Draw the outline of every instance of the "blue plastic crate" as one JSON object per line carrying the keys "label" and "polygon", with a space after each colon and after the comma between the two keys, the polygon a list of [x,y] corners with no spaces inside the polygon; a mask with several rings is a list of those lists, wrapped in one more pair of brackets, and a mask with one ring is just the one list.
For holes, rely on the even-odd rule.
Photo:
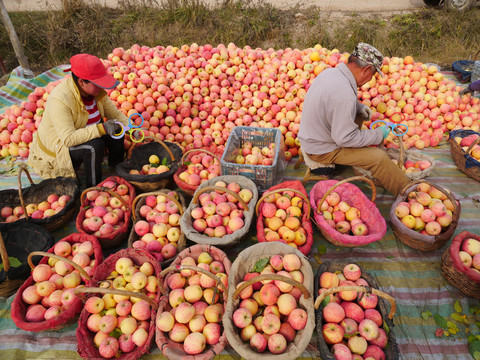
{"label": "blue plastic crate", "polygon": [[[221,158],[222,175],[241,175],[246,177],[253,181],[258,187],[259,193],[264,191],[282,180],[286,164],[284,151],[283,138],[279,129],[275,128],[265,128],[242,126],[238,126],[233,128],[226,143],[225,150]],[[272,165],[259,165],[239,164],[235,163],[235,158],[245,142],[249,142],[253,145],[261,148],[267,146],[271,143],[275,144],[275,153]]]}

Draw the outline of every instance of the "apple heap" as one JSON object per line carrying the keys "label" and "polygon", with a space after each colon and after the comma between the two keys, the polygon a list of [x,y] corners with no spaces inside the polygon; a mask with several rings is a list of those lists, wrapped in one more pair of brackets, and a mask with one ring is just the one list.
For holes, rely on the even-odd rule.
{"label": "apple heap", "polygon": [[[332,353],[336,359],[385,359],[384,350],[388,343],[388,334],[383,328],[383,320],[382,315],[377,309],[378,298],[376,294],[358,293],[354,291],[340,291],[330,295],[322,302],[323,308],[322,312],[323,320],[322,334],[325,341],[329,346]],[[319,295],[330,288],[341,286],[369,286],[368,282],[363,278],[360,267],[353,263],[345,266],[341,272],[323,272],[319,279]]]}
{"label": "apple heap", "polygon": [[[66,195],[50,194],[45,201],[38,203],[31,203],[26,206],[27,215],[33,219],[44,219],[53,216],[61,211],[71,199],[71,195]],[[22,206],[13,207],[8,206],[4,206],[0,211],[0,222],[5,222],[9,223],[26,217]]]}
{"label": "apple heap", "polygon": [[136,249],[144,249],[154,255],[159,262],[172,258],[177,255],[178,247],[177,249],[178,241],[181,235],[181,231],[179,223],[183,209],[179,209],[178,205],[170,199],[180,200],[178,195],[175,191],[171,191],[166,194],[152,195],[148,195],[145,200],[145,204],[141,206],[139,210],[141,219],[135,223],[134,228],[135,233],[141,238],[132,243],[132,247]]}
{"label": "apple heap", "polygon": [[[212,237],[216,237],[220,238],[228,234],[231,234],[244,227],[244,208],[241,202],[239,202],[237,197],[219,190],[214,190],[201,193],[198,197],[198,201],[199,205],[191,210],[192,223],[193,229],[202,234]],[[248,205],[253,196],[252,191],[246,188],[241,188],[239,184],[231,182],[227,185],[224,181],[217,181],[213,186],[225,188],[232,191]]]}
{"label": "apple heap", "polygon": [[323,202],[319,207],[322,212],[324,218],[329,225],[337,231],[344,234],[359,236],[363,236],[368,234],[368,229],[366,224],[361,220],[361,213],[359,209],[349,204],[346,200],[342,200],[340,196],[337,192],[332,192],[328,194]]}
{"label": "apple heap", "polygon": [[197,259],[190,256],[183,258],[179,264],[197,267],[216,276],[224,286],[217,288],[216,280],[212,277],[203,272],[180,268],[180,272],[169,275],[166,280],[168,288],[168,308],[157,314],[156,323],[157,329],[168,334],[168,338],[175,343],[182,343],[184,351],[188,354],[195,355],[202,353],[206,346],[218,344],[223,330],[221,323],[224,311],[224,304],[223,291],[228,287],[228,276],[225,272],[225,268],[222,262],[214,259],[209,252],[202,252]]}
{"label": "apple heap", "polygon": [[128,174],[137,175],[153,175],[160,174],[166,172],[167,172],[171,169],[167,163],[167,159],[165,157],[162,162],[161,164],[160,162],[160,158],[156,155],[154,154],[149,157],[148,161],[149,163],[142,166],[141,170],[131,169]]}
{"label": "apple heap", "polygon": [[307,233],[302,224],[304,200],[300,197],[295,195],[293,191],[286,190],[281,193],[274,193],[269,195],[264,199],[261,211],[264,218],[264,231],[266,241],[282,241],[295,248],[301,247],[306,243],[307,237]]}
{"label": "apple heap", "polygon": [[235,163],[239,164],[256,165],[262,165],[271,166],[275,159],[275,143],[271,143],[261,148],[257,146],[253,146],[252,142],[246,141],[242,145],[242,147],[238,149],[238,154],[235,158]]}
{"label": "apple heap", "polygon": [[191,186],[197,186],[206,181],[213,178],[221,175],[221,166],[217,158],[208,154],[203,152],[198,152],[200,153],[195,154],[190,157],[190,162],[184,171],[180,172],[178,176],[180,180]]}
{"label": "apple heap", "polygon": [[[28,322],[40,322],[56,318],[64,311],[73,305],[78,299],[74,292],[75,288],[85,285],[86,281],[85,277],[79,270],[74,268],[71,264],[53,257],[49,257],[48,262],[37,265],[32,272],[32,277],[35,283],[25,288],[21,295],[24,303],[27,304],[25,319]],[[61,240],[54,245],[54,254],[70,260],[75,263],[84,270],[87,275],[91,277],[93,274],[95,264],[93,243],[87,240],[81,243],[72,243]]]}
{"label": "apple heap", "polygon": [[[306,327],[308,316],[307,312],[299,306],[298,302],[302,294],[301,290],[291,284],[278,280],[264,280],[248,286],[239,294],[240,300],[239,306],[233,313],[232,321],[239,331],[241,339],[249,344],[253,350],[262,353],[268,349],[272,354],[280,354],[286,351],[288,345],[294,340],[297,332]],[[253,269],[244,276],[245,282],[259,275],[268,274],[277,274],[295,280],[303,285],[304,276],[301,270],[301,259],[295,254],[288,254],[284,255],[275,255],[269,258],[259,260]],[[237,288],[242,284],[238,283]]]}
{"label": "apple heap", "polygon": [[463,241],[460,247],[459,255],[460,259],[466,267],[470,268],[480,273],[480,243],[477,239],[471,238],[467,238],[463,240]]}
{"label": "apple heap", "polygon": [[[87,321],[87,328],[95,335],[93,340],[102,358],[110,358],[133,351],[137,347],[143,346],[147,341],[151,318],[151,304],[142,298],[125,295],[105,294],[101,296],[90,296],[85,303],[84,308],[90,314]],[[153,265],[148,261],[139,266],[135,265],[130,257],[120,257],[115,264],[115,270],[100,284],[100,288],[110,288],[141,293],[155,300],[158,287],[158,281]]]}
{"label": "apple heap", "polygon": [[396,215],[406,227],[414,230],[422,234],[437,235],[448,228],[448,226],[452,223],[454,206],[450,200],[444,193],[428,183],[421,183],[417,185],[416,191],[409,192],[407,197],[409,201],[402,201],[396,206],[394,211]]}
{"label": "apple heap", "polygon": [[[463,151],[466,152],[471,145],[476,141],[480,135],[476,134],[472,134],[465,137],[456,137],[454,138],[456,142],[460,145]],[[475,158],[475,159],[480,161],[480,146],[477,144],[472,147],[472,149],[470,155]]]}

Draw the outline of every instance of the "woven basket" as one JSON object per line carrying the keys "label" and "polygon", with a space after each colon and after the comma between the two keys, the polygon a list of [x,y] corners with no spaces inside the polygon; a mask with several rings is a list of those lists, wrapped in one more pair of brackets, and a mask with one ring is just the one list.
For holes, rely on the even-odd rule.
{"label": "woven basket", "polygon": [[[466,174],[468,176],[480,182],[480,162],[471,156],[471,152],[474,146],[480,143],[480,138],[480,134],[472,130],[453,130],[449,135],[448,141],[450,144],[452,157],[459,170]],[[466,151],[462,150],[461,146],[455,141],[455,137],[465,137],[474,134],[479,135],[479,137],[468,147]]]}
{"label": "woven basket", "polygon": [[184,153],[182,157],[180,162],[180,166],[174,175],[174,181],[186,195],[193,196],[196,190],[198,189],[199,185],[196,186],[188,184],[180,179],[179,176],[181,173],[187,169],[187,164],[190,160],[193,155],[200,152],[208,154],[214,157],[220,167],[220,158],[223,153],[219,149],[215,148],[207,148],[203,149],[196,149],[190,150]]}
{"label": "woven basket", "polygon": [[[224,175],[209,180],[200,185],[196,192],[195,190],[194,196],[187,209],[182,216],[180,222],[182,233],[190,240],[196,243],[221,247],[230,247],[236,245],[248,234],[254,213],[255,207],[258,197],[257,187],[253,181],[243,176],[229,175]],[[229,194],[238,199],[239,203],[243,204],[244,226],[231,234],[224,235],[223,237],[210,237],[200,233],[193,228],[192,221],[191,212],[197,205],[198,199],[201,194],[210,190],[221,191]],[[247,205],[235,192],[226,188],[214,186],[217,181],[224,181],[227,185],[233,182],[238,184],[242,189],[247,188],[252,192],[253,196]]]}
{"label": "woven basket", "polygon": [[[130,249],[135,241],[140,240],[140,236],[136,234],[135,230],[135,226],[136,222],[142,219],[140,213],[140,208],[144,205],[146,201],[146,197],[151,195],[155,196],[159,195],[163,195],[172,201],[175,202],[179,209],[181,216],[184,212],[186,207],[185,199],[181,194],[177,192],[179,198],[178,202],[175,198],[169,196],[168,193],[173,190],[163,189],[158,191],[145,193],[138,195],[134,200],[132,210],[133,222],[131,231],[128,240],[128,246]],[[182,231],[177,243],[177,252],[180,252],[185,249],[186,245],[186,240],[185,236]],[[171,259],[166,259],[160,263],[163,268],[173,261],[175,257],[169,258]]]}
{"label": "woven basket", "polygon": [[[18,175],[18,190],[11,189],[0,191],[0,205],[14,207],[21,206],[25,215],[25,219],[35,224],[40,225],[49,231],[53,231],[63,226],[72,216],[76,210],[75,203],[80,193],[78,185],[75,179],[71,178],[60,177],[43,180],[39,184],[34,184],[26,165],[20,163]],[[61,211],[54,215],[43,219],[34,219],[27,215],[26,205],[33,203],[38,204],[43,201],[46,201],[48,196],[52,194],[63,195],[69,195],[70,199]],[[28,188],[22,188],[21,179],[22,172],[26,172],[30,185]]]}
{"label": "woven basket", "polygon": [[[326,240],[337,246],[352,247],[362,246],[380,240],[386,233],[386,222],[374,202],[376,197],[376,188],[372,180],[361,176],[356,176],[339,181],[331,180],[319,181],[313,187],[310,193],[310,204],[316,207],[314,213],[315,223]],[[363,236],[357,236],[342,234],[328,224],[323,217],[320,211],[320,206],[328,195],[335,189],[342,199],[346,200],[353,206],[360,210],[362,220],[366,225],[368,229],[368,234]],[[370,201],[359,188],[348,182],[356,180],[361,180],[366,182],[372,186],[372,196]]]}
{"label": "woven basket", "polygon": [[[19,289],[11,305],[11,316],[17,327],[23,330],[36,332],[47,331],[53,331],[58,330],[70,325],[76,321],[78,315],[84,306],[80,298],[76,298],[58,317],[40,322],[28,322],[25,317],[28,306],[22,299],[22,293],[27,287],[36,284],[31,275]],[[34,267],[32,257],[38,255],[43,256],[38,264],[47,264],[50,257],[63,261],[72,265],[75,269],[79,271],[88,287],[91,283],[91,278],[80,266],[70,260],[54,254],[54,246],[46,252],[31,252],[27,260],[32,270]],[[98,242],[94,236],[86,234],[73,233],[62,239],[70,244],[81,243],[87,241],[91,241],[93,245],[95,262],[94,269],[101,263],[103,258],[101,248]]]}
{"label": "woven basket", "polygon": [[[378,303],[376,308],[381,314],[384,321],[383,329],[386,331],[388,338],[388,344],[384,351],[386,360],[395,360],[399,359],[399,352],[395,337],[392,330],[394,325],[392,319],[396,311],[396,303],[393,297],[383,292],[377,290],[378,285],[374,277],[367,273],[362,271],[362,276],[368,283],[370,287],[358,286],[341,286],[329,289],[316,298],[315,305],[317,342],[322,359],[327,360],[336,360],[330,350],[323,337],[322,330],[324,324],[323,321],[322,310],[324,306],[322,302],[327,296],[345,290],[350,290],[367,293],[372,293],[378,296]],[[325,272],[342,272],[343,268],[351,262],[326,261],[322,263],[317,270],[314,281],[315,295],[319,293],[319,284],[320,276]],[[390,304],[390,313],[387,309],[387,300]]]}
{"label": "woven basket", "polygon": [[[429,161],[432,165],[428,168],[417,172],[404,173],[408,178],[413,181],[429,177],[435,167],[436,163],[434,158],[418,151],[409,150],[405,150],[403,142],[397,137],[394,137],[394,141],[398,144],[399,148],[390,147],[385,150],[390,158],[397,160],[398,165],[400,168],[405,165],[405,161],[410,160],[416,162],[416,161],[425,160]],[[378,186],[382,186],[372,175],[371,171],[358,167],[353,167],[355,175],[364,176],[372,180]]]}
{"label": "woven basket", "polygon": [[[163,295],[159,303],[158,315],[165,311],[170,311],[168,282],[170,277],[175,271],[192,270],[202,273],[216,280],[217,285],[222,289],[222,297],[219,297],[219,301],[223,303],[225,309],[227,290],[219,277],[204,269],[195,266],[181,265],[181,261],[187,257],[191,257],[197,261],[199,255],[203,252],[208,252],[212,256],[214,260],[219,261],[224,265],[226,275],[230,274],[231,263],[226,254],[218,248],[207,245],[201,245],[197,244],[185,249],[179,254],[170,267],[162,271],[163,285]],[[173,360],[192,360],[196,359],[207,360],[211,359],[222,352],[227,343],[226,336],[223,330],[217,344],[211,345],[207,344],[203,352],[196,355],[190,355],[185,352],[182,343],[177,343],[169,339],[168,335],[157,328],[155,338],[156,344],[166,358]],[[212,303],[211,300],[202,298],[208,303]]]}
{"label": "woven basket", "polygon": [[[410,183],[402,190],[393,204],[390,210],[390,219],[392,228],[395,235],[398,240],[412,248],[419,250],[426,251],[435,250],[441,248],[453,235],[458,224],[461,210],[460,202],[456,200],[452,193],[447,189],[438,185],[429,183],[430,182],[424,180]],[[406,227],[395,214],[395,209],[399,203],[405,201],[409,192],[416,190],[417,184],[424,183],[430,184],[445,194],[452,203],[454,208],[452,222],[445,231],[443,231],[438,235],[434,236],[420,233]]]}
{"label": "woven basket", "polygon": [[[117,174],[125,179],[135,186],[136,190],[139,192],[155,191],[159,189],[172,187],[173,183],[173,176],[179,166],[178,159],[182,154],[182,150],[179,145],[171,142],[164,142],[154,137],[145,137],[144,140],[151,140],[154,142],[143,144],[137,147],[138,143],[132,142],[127,152],[127,157],[125,161],[116,166],[116,170]],[[164,158],[168,158],[168,165],[170,165],[170,170],[160,174],[142,175],[138,175],[130,174],[129,171],[133,169],[139,170],[143,164],[149,164],[148,159],[150,155],[157,155],[160,159]]]}
{"label": "woven basket", "polygon": [[[27,263],[28,254],[34,251],[46,251],[54,245],[55,240],[51,234],[43,227],[27,222],[15,222],[1,226],[0,239],[0,256],[2,261],[5,277],[0,284],[0,297],[8,297],[17,291],[19,287],[23,284],[30,274],[30,269]],[[16,258],[23,264],[15,268],[10,266],[9,256]]]}
{"label": "woven basket", "polygon": [[[309,344],[315,327],[315,319],[313,295],[313,272],[307,257],[297,250],[288,245],[278,242],[262,243],[253,245],[247,248],[240,253],[232,265],[229,278],[229,286],[227,307],[223,319],[223,323],[228,342],[237,353],[243,358],[248,360],[261,358],[267,360],[280,360],[297,359],[302,354]],[[244,288],[257,282],[270,279],[283,281],[293,285],[302,291],[302,294],[298,301],[298,306],[306,311],[308,315],[307,323],[304,329],[297,331],[295,339],[287,345],[285,352],[281,354],[275,355],[267,351],[261,354],[254,351],[249,344],[244,342],[240,337],[240,333],[233,323],[232,317],[240,302],[237,296]],[[303,284],[299,283],[294,280],[275,274],[269,274],[259,275],[247,281],[243,281],[245,274],[251,271],[258,260],[276,255],[285,255],[288,254],[295,254],[301,259],[302,265],[300,270],[304,277]],[[237,288],[236,286],[242,282],[244,283]]]}
{"label": "woven basket", "polygon": [[[131,259],[135,265],[139,267],[146,262],[150,262],[154,268],[154,274],[159,278],[161,270],[160,265],[155,260],[155,258],[145,251],[132,249],[123,249],[111,255],[98,266],[92,278],[92,284],[100,287],[83,288],[79,288],[74,291],[78,294],[116,294],[139,298],[146,301],[151,305],[151,309],[147,342],[141,347],[136,347],[133,351],[115,356],[116,359],[127,360],[139,359],[142,355],[149,352],[152,344],[155,331],[155,320],[158,302],[161,295],[160,288],[158,288],[154,300],[141,292],[132,292],[110,288],[103,287],[103,283],[115,269],[116,261],[122,257],[127,257]],[[100,356],[99,352],[93,341],[95,334],[87,328],[87,321],[90,314],[84,308],[80,315],[76,332],[78,353],[85,359],[91,360],[96,359],[100,360],[105,358]]]}
{"label": "woven basket", "polygon": [[[256,205],[257,224],[256,225],[258,242],[266,242],[264,230],[264,217],[261,211],[263,206],[264,200],[270,195],[276,193],[281,193],[285,191],[293,192],[295,196],[303,199],[301,226],[306,232],[306,242],[297,249],[307,256],[311,249],[313,242],[313,230],[310,218],[310,211],[311,209],[306,190],[301,182],[297,180],[293,181],[288,181],[274,186],[265,191],[262,197],[258,201]],[[287,243],[285,240],[281,239],[277,241]]]}
{"label": "woven basket", "polygon": [[[95,187],[85,189],[82,193],[80,197],[81,204],[80,211],[76,219],[76,230],[81,233],[86,233],[82,226],[82,223],[85,218],[85,213],[87,209],[87,204],[85,203],[86,195],[90,190],[97,190],[107,192],[110,196],[115,197],[120,200],[125,208],[124,215],[124,225],[113,232],[104,236],[99,236],[97,237],[103,249],[108,249],[120,246],[127,238],[129,229],[131,222],[131,212],[133,201],[135,197],[135,189],[129,182],[120,177],[115,176],[111,176]],[[122,184],[127,185],[129,192],[125,195],[121,196],[115,191],[118,185]],[[114,184],[113,188],[106,187],[105,184],[109,184],[112,180]]]}
{"label": "woven basket", "polygon": [[480,299],[480,274],[472,268],[464,265],[459,256],[459,252],[462,244],[465,239],[472,238],[480,241],[480,236],[466,231],[463,231],[453,239],[449,248],[445,250],[442,256],[441,271],[442,275],[454,286],[458,288],[461,292],[470,297]]}

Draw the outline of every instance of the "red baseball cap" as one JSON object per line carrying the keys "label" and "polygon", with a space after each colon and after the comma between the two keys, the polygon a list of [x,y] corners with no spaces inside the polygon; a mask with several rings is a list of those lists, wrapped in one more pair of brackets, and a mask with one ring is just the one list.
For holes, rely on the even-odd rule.
{"label": "red baseball cap", "polygon": [[101,60],[97,57],[89,54],[78,54],[71,57],[70,61],[71,65],[71,71],[78,77],[82,79],[87,80],[93,83],[99,87],[106,89],[110,89],[116,87],[119,83],[119,81],[109,74],[108,74],[104,65]]}

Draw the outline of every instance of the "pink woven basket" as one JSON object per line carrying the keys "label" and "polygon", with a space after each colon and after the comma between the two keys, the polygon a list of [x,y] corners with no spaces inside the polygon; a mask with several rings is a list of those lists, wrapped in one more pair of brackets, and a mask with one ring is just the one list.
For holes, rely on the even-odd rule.
{"label": "pink woven basket", "polygon": [[[355,176],[341,181],[331,180],[319,181],[313,187],[310,193],[310,203],[314,211],[314,219],[321,233],[327,240],[335,245],[347,247],[353,247],[362,246],[380,240],[386,233],[386,222],[375,204],[376,190],[374,183],[370,179],[360,176]],[[333,191],[334,190],[340,195],[341,199],[346,199],[353,206],[359,209],[361,214],[361,220],[368,226],[368,235],[357,236],[340,233],[328,224],[319,210],[321,204],[326,196]],[[372,186],[372,196],[371,200],[356,186],[349,181],[361,180],[366,182]]]}

